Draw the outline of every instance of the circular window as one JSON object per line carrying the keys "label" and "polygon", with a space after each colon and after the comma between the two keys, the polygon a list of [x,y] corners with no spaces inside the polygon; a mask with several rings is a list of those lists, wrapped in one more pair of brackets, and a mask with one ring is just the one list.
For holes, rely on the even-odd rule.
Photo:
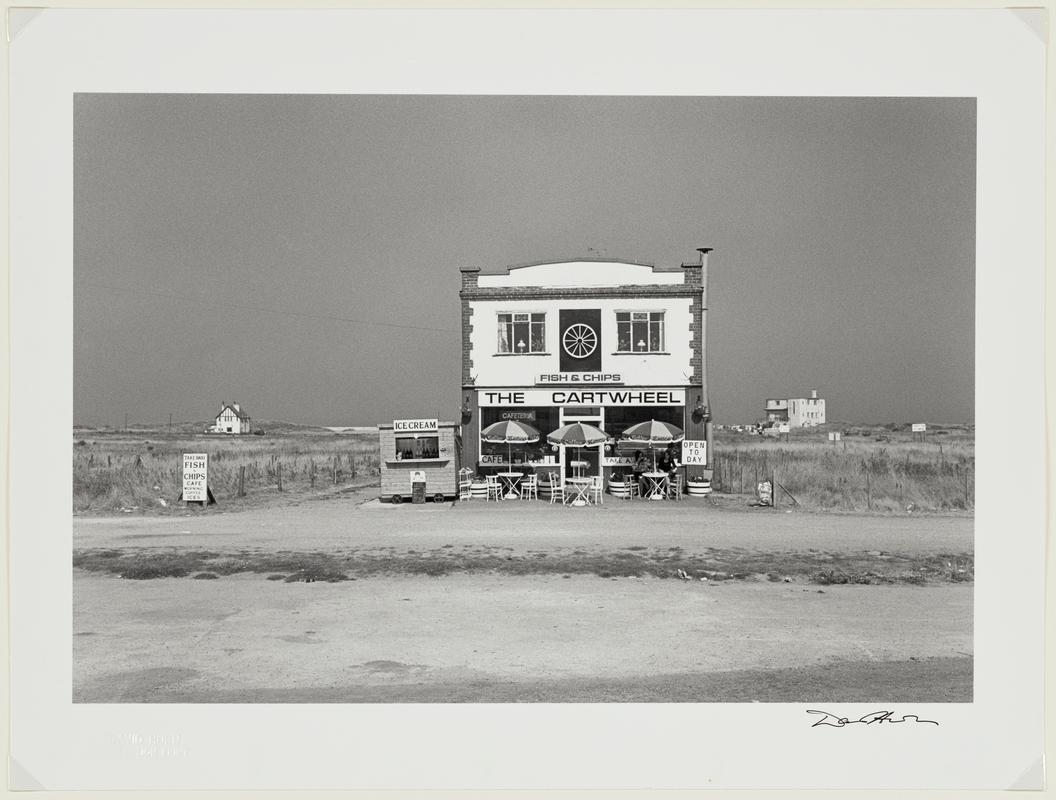
{"label": "circular window", "polygon": [[593,353],[597,346],[597,335],[591,327],[585,324],[578,323],[569,326],[565,331],[562,338],[563,347],[566,353],[574,358],[580,359],[585,358]]}

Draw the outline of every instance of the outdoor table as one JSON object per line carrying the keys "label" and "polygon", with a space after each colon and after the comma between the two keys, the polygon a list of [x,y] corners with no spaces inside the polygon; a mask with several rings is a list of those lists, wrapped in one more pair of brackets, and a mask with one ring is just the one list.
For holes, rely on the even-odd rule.
{"label": "outdoor table", "polygon": [[517,485],[523,477],[523,473],[517,472],[501,472],[496,475],[503,483],[505,490],[504,499],[516,499],[520,496],[517,493]]}
{"label": "outdoor table", "polygon": [[588,477],[570,477],[565,479],[565,483],[570,486],[574,493],[570,495],[569,505],[578,507],[587,506],[590,502],[589,497],[589,493],[592,483],[592,479]]}
{"label": "outdoor table", "polygon": [[666,494],[666,482],[668,478],[667,473],[661,472],[647,472],[642,475],[647,481],[648,485],[647,490],[647,494],[650,500],[661,500],[665,498]]}

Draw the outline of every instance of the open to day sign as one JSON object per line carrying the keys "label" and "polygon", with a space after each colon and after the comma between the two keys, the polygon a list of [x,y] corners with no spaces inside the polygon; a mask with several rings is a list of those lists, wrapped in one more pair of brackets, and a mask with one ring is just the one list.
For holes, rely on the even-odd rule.
{"label": "open to day sign", "polygon": [[683,440],[682,445],[682,463],[685,465],[707,465],[706,440]]}
{"label": "open to day sign", "polygon": [[190,502],[207,502],[207,454],[183,454],[183,500]]}

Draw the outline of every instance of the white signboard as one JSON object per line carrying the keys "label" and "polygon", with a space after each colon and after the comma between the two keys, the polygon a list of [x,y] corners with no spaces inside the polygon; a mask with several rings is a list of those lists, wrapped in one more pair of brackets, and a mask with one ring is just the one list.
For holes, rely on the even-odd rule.
{"label": "white signboard", "polygon": [[506,456],[498,454],[482,454],[478,462],[483,465],[490,464],[506,464]]}
{"label": "white signboard", "polygon": [[828,441],[841,441],[841,432],[829,432],[828,435]]}
{"label": "white signboard", "polygon": [[790,431],[790,425],[786,423],[787,424],[780,424],[778,427],[778,432],[782,434],[788,434]]}
{"label": "white signboard", "polygon": [[707,465],[706,440],[683,440],[682,445],[682,463],[685,465]]}
{"label": "white signboard", "polygon": [[618,384],[623,383],[621,374],[615,373],[587,372],[564,372],[560,373],[547,373],[537,375],[535,382],[537,384]]}
{"label": "white signboard", "polygon": [[634,463],[634,456],[626,455],[607,455],[603,457],[603,466],[611,467],[622,466],[632,467]]}
{"label": "white signboard", "polygon": [[480,407],[556,406],[664,406],[685,404],[685,390],[675,389],[575,389],[479,390],[478,395]]}
{"label": "white signboard", "polygon": [[916,433],[917,432],[926,432],[926,424],[922,423],[913,423],[912,426],[912,432]]}
{"label": "white signboard", "polygon": [[415,483],[418,482],[425,482],[426,478],[425,471],[421,470],[413,470],[410,474],[410,481],[412,490]]}
{"label": "white signboard", "polygon": [[411,419],[407,420],[393,420],[393,430],[397,433],[409,433],[434,432],[438,430],[438,419]]}
{"label": "white signboard", "polygon": [[190,501],[207,502],[207,454],[185,454],[183,456],[183,501]]}

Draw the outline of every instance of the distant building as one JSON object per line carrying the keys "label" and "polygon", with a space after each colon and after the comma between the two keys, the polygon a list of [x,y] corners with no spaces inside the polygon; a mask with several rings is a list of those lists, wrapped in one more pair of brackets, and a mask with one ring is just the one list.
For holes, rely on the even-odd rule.
{"label": "distant building", "polygon": [[811,396],[807,398],[775,399],[767,399],[765,407],[767,423],[774,424],[787,423],[790,428],[812,427],[826,423],[826,416],[825,399],[817,397],[817,390],[811,390]]}
{"label": "distant building", "polygon": [[229,403],[225,401],[221,403],[221,411],[216,417],[214,425],[210,428],[210,432],[237,434],[245,434],[250,432],[250,416],[235,402]]}

